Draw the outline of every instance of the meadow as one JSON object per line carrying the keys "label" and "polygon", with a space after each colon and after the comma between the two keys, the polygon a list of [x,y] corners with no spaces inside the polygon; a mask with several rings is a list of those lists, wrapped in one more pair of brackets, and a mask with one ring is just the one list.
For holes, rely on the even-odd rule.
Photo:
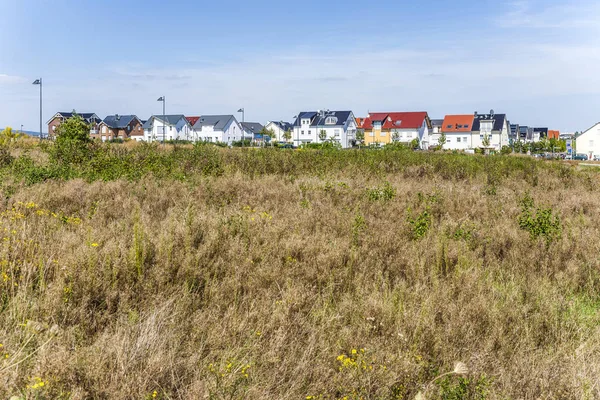
{"label": "meadow", "polygon": [[49,143],[24,142],[0,147],[0,398],[31,399],[445,399],[600,398],[600,212],[600,174],[593,170],[579,170],[573,164],[514,156],[475,156],[390,149],[378,150],[327,150],[225,149],[209,146],[87,145],[84,150],[64,151]]}

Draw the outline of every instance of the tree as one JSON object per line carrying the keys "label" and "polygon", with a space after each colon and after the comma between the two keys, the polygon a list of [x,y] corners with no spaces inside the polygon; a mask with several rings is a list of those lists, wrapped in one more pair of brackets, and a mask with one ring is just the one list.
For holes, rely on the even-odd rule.
{"label": "tree", "polygon": [[438,139],[438,144],[440,148],[440,150],[442,150],[444,146],[447,142],[447,138],[445,133],[443,132],[442,132]]}
{"label": "tree", "polygon": [[482,144],[484,148],[489,148],[490,146],[490,139],[489,135],[485,134],[483,139],[482,140]]}
{"label": "tree", "polygon": [[289,142],[290,141],[292,137],[292,133],[290,129],[288,128],[283,134],[283,138],[287,141]]}
{"label": "tree", "polygon": [[58,126],[55,132],[56,134],[56,140],[57,144],[61,142],[68,142],[72,141],[76,142],[87,143],[91,142],[90,131],[90,126],[85,122],[81,116],[75,114],[74,116],[66,120]]}
{"label": "tree", "polygon": [[321,142],[324,142],[327,138],[327,134],[326,130],[322,129],[319,133],[319,135],[318,135]]}
{"label": "tree", "polygon": [[419,139],[415,138],[410,143],[410,145],[411,149],[415,150],[419,148],[420,146]]}
{"label": "tree", "polygon": [[360,129],[356,131],[356,144],[357,142],[359,149],[360,147],[360,146],[364,141],[364,130]]}
{"label": "tree", "polygon": [[3,131],[0,132],[0,145],[8,145],[13,142],[17,141],[19,138],[23,136],[23,135],[15,131],[10,127],[6,127]]}
{"label": "tree", "polygon": [[56,135],[55,145],[53,148],[51,155],[56,161],[67,163],[80,163],[91,156],[92,150],[90,132],[90,126],[85,122],[81,116],[75,114],[74,116],[66,120],[59,125],[55,131]]}
{"label": "tree", "polygon": [[392,135],[392,139],[394,142],[398,142],[400,138],[400,136],[398,132],[396,131],[394,131]]}

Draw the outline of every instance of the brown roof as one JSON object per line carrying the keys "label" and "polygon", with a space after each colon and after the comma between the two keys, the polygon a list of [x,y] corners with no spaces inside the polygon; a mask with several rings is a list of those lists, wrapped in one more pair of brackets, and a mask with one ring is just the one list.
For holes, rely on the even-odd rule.
{"label": "brown roof", "polygon": [[469,114],[467,115],[447,115],[444,119],[442,126],[442,132],[470,132],[472,128],[474,119],[474,114]]}

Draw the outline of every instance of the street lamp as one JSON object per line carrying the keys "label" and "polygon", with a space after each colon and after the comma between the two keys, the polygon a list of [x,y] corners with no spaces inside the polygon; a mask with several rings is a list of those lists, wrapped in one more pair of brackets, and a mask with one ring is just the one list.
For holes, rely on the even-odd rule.
{"label": "street lamp", "polygon": [[42,138],[42,78],[38,78],[40,79],[36,79],[33,83],[33,85],[39,85],[40,89],[40,128],[39,135],[40,135],[39,139],[41,142]]}
{"label": "street lamp", "polygon": [[241,143],[242,147],[244,147],[245,129],[244,124],[243,126],[245,115],[245,110],[244,108],[240,108],[237,112],[242,114],[242,139]]}
{"label": "street lamp", "polygon": [[23,124],[21,124],[20,134],[23,135]]}
{"label": "street lamp", "polygon": [[164,146],[165,140],[166,120],[166,118],[165,113],[166,115],[165,108],[166,98],[165,96],[162,96],[156,100],[163,103],[163,139],[162,141]]}
{"label": "street lamp", "polygon": [[[299,148],[300,144],[300,138],[299,140],[300,129],[301,125],[299,119],[299,115],[293,117],[294,119],[294,131],[296,126],[296,121],[298,121],[299,123],[298,122],[299,127],[297,136],[297,140],[298,144],[297,145]],[[292,137],[292,141],[293,143],[293,139]]]}

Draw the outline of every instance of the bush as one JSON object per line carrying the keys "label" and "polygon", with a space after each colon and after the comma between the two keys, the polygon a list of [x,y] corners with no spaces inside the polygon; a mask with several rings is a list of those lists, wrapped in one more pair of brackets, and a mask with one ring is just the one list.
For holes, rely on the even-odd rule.
{"label": "bush", "polygon": [[534,199],[527,193],[520,202],[521,210],[521,214],[519,215],[518,222],[520,228],[529,232],[532,239],[537,239],[541,237],[544,239],[547,245],[556,240],[560,239],[562,232],[562,228],[560,218],[553,214],[552,208],[535,208]]}

